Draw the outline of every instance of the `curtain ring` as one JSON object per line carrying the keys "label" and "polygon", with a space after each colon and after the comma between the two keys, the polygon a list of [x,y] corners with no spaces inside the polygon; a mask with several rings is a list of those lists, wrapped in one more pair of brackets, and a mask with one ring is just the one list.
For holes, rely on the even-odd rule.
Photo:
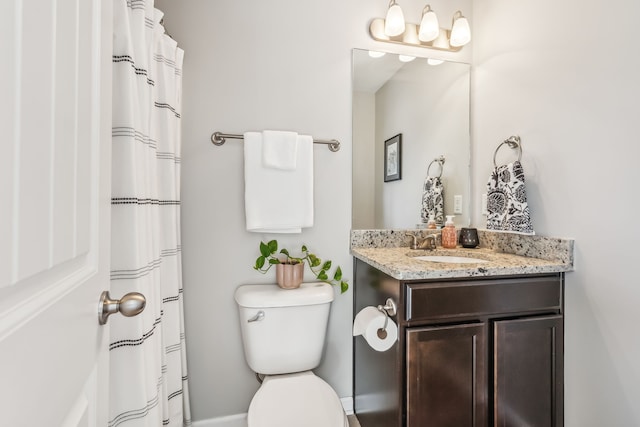
{"label": "curtain ring", "polygon": [[505,140],[500,144],[497,147],[494,153],[493,158],[494,167],[498,167],[496,163],[496,156],[500,148],[506,143],[510,148],[514,149],[518,149],[518,161],[520,161],[522,156],[522,150],[521,141],[519,136],[512,136]]}
{"label": "curtain ring", "polygon": [[435,178],[439,178],[442,176],[443,170],[443,166],[445,162],[445,160],[444,156],[439,156],[441,157],[437,158],[430,162],[430,163],[427,170],[427,176],[430,177],[429,173],[431,166],[435,163],[437,163],[440,167],[440,172],[438,176]]}

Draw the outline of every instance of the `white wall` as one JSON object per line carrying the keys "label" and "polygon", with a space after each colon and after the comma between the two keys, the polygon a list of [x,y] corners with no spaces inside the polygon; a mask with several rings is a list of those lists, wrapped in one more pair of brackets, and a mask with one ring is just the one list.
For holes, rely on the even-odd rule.
{"label": "white wall", "polygon": [[632,0],[599,1],[587,3],[576,0],[559,2],[524,0],[475,0],[474,8],[473,158],[475,209],[474,224],[484,226],[484,218],[480,214],[480,194],[484,192],[495,148],[500,141],[513,134],[521,135],[524,149],[523,162],[534,228],[538,234],[576,238],[576,271],[567,275],[566,290],[565,425],[572,427],[640,426],[640,339],[637,331],[640,320],[640,286],[636,268],[640,235],[637,218],[640,146],[637,134],[640,114],[640,52],[637,20],[640,13],[640,3]]}
{"label": "white wall", "polygon": [[[251,234],[244,229],[242,141],[230,141],[221,147],[214,147],[208,140],[213,131],[240,133],[249,130],[288,129],[311,134],[318,138],[336,138],[342,142],[342,149],[336,154],[321,146],[315,146],[315,226],[301,234],[280,239],[287,245],[298,246],[303,242],[319,254],[341,265],[351,284],[352,260],[349,254],[349,233],[351,222],[351,48],[382,48],[383,44],[372,40],[368,34],[369,20],[384,15],[389,2],[365,0],[316,2],[295,0],[254,1],[156,0],[156,6],[165,12],[165,27],[186,52],[183,73],[182,233],[187,343],[193,420],[202,420],[245,412],[258,385],[244,360],[233,293],[239,284],[275,281],[274,275],[262,276],[251,269],[258,252],[258,242],[275,236]],[[350,291],[334,301],[328,333],[327,354],[317,373],[332,385],[340,397],[351,397],[351,339],[352,295]],[[450,17],[459,6],[471,20],[470,0],[443,1],[437,12]],[[418,22],[424,3],[408,0],[402,3],[407,21]],[[455,57],[469,61],[471,50],[467,49]],[[423,49],[395,49],[398,53],[415,54]]]}

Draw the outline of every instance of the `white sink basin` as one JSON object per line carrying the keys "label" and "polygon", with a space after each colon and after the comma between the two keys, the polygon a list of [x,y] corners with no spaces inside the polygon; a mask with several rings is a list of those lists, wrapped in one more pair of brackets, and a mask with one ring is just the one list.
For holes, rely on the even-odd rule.
{"label": "white sink basin", "polygon": [[477,258],[459,256],[437,255],[428,255],[426,256],[420,256],[412,257],[413,259],[418,260],[434,262],[443,263],[484,263],[489,261]]}

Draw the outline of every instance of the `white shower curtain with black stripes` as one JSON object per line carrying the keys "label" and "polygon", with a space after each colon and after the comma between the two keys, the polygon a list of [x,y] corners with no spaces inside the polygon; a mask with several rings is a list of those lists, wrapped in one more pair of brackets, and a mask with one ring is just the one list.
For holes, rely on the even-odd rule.
{"label": "white shower curtain with black stripes", "polygon": [[153,0],[114,0],[113,75],[111,296],[116,299],[133,290],[144,294],[147,302],[145,310],[136,317],[110,316],[110,402],[109,427],[190,426],[190,420],[183,313],[183,292],[181,274],[180,217],[180,119],[183,52],[165,32],[161,24],[162,12],[154,9]]}

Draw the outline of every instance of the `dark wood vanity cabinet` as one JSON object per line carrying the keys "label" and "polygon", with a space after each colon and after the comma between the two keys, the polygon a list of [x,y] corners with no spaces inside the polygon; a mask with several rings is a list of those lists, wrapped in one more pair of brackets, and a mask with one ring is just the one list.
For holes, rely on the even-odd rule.
{"label": "dark wood vanity cabinet", "polygon": [[564,278],[562,273],[538,275],[409,281],[397,280],[356,259],[354,313],[369,305],[384,304],[389,296],[397,303],[398,313],[393,319],[399,326],[398,340],[389,351],[375,352],[362,337],[354,337],[354,408],[362,427],[524,427],[559,427],[563,425],[563,296]]}
{"label": "dark wood vanity cabinet", "polygon": [[406,333],[406,426],[486,426],[486,390],[487,386],[486,369],[486,325],[470,323],[457,325],[407,328]]}

